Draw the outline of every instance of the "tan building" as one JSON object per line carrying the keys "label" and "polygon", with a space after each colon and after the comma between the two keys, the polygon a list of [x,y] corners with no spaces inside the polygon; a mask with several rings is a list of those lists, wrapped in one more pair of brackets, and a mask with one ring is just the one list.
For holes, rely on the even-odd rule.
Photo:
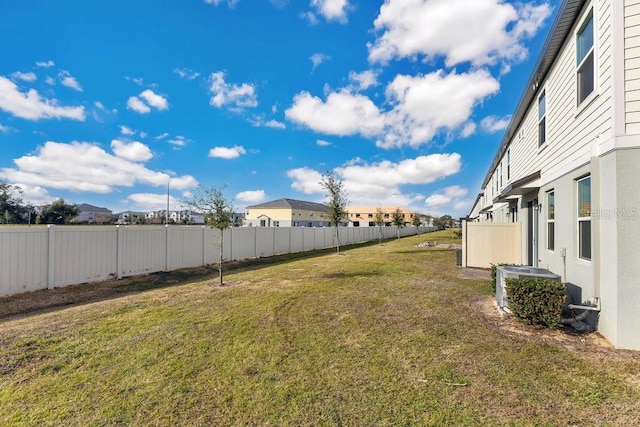
{"label": "tan building", "polygon": [[378,210],[382,211],[385,224],[385,226],[393,226],[393,215],[397,208],[402,212],[406,226],[412,223],[413,218],[416,213],[410,210],[396,206],[349,206],[347,208],[349,225],[356,227],[375,227],[375,216]]}
{"label": "tan building", "polygon": [[324,227],[330,225],[327,216],[327,207],[323,204],[284,198],[247,207],[244,226],[275,227]]}

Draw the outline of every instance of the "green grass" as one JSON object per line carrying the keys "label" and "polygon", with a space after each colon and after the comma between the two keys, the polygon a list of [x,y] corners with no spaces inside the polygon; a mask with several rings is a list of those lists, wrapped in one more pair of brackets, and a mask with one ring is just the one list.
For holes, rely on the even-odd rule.
{"label": "green grass", "polygon": [[449,231],[345,249],[343,255],[326,252],[263,260],[237,265],[225,274],[226,287],[214,287],[217,278],[182,272],[166,276],[167,284],[153,278],[154,288],[138,281],[136,293],[0,322],[0,426],[86,426],[145,425],[178,426],[270,425],[281,426],[320,425],[370,426],[463,425],[632,425],[640,422],[640,360],[636,356],[605,358],[568,350],[533,339],[501,333],[484,322],[472,309],[469,302],[491,295],[486,281],[461,279],[453,251],[415,248],[422,240],[456,243]]}

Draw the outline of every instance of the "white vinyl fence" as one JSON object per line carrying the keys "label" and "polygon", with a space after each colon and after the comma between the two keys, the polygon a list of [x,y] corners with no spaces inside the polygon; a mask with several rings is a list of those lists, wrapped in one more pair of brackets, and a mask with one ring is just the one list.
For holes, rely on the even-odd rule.
{"label": "white vinyl fence", "polygon": [[[50,226],[44,227],[22,227],[0,228],[0,295],[5,295],[70,285],[206,265],[216,262],[219,258],[219,231],[208,227],[196,226]],[[226,229],[224,233],[223,256],[224,261],[241,260],[334,247],[334,228],[281,228],[247,227]],[[375,227],[342,227],[340,231],[340,244],[346,245],[379,239],[379,229]],[[397,231],[395,227],[382,227],[383,239],[396,237]],[[416,234],[415,226],[400,229],[400,237]],[[421,234],[433,230],[428,227],[420,227]]]}

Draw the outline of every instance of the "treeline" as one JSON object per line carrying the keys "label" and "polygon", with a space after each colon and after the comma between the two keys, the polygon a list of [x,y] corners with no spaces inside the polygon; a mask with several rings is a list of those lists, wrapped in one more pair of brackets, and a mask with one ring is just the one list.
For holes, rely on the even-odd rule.
{"label": "treeline", "polygon": [[79,208],[75,205],[66,203],[63,198],[41,207],[36,207],[23,202],[23,190],[18,186],[0,182],[0,224],[64,224],[68,223],[79,214]]}

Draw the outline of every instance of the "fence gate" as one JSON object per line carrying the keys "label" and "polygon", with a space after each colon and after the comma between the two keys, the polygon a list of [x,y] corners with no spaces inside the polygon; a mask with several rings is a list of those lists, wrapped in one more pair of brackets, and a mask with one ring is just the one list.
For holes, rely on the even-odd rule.
{"label": "fence gate", "polygon": [[522,264],[522,242],[521,223],[503,223],[469,222],[463,221],[462,266],[467,267],[490,268],[491,264],[509,263],[510,264]]}

